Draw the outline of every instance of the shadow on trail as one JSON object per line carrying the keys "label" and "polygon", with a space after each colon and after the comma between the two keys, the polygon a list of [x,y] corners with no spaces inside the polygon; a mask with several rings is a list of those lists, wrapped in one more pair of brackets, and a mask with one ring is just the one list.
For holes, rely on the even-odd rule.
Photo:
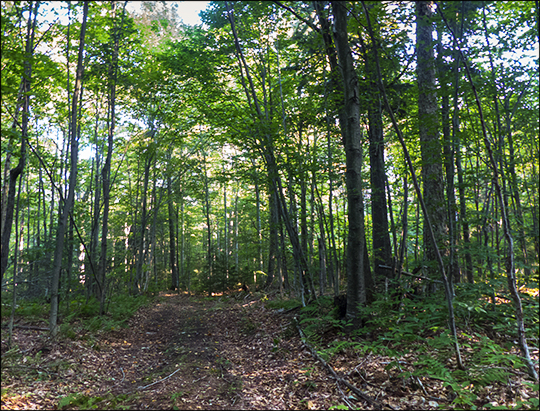
{"label": "shadow on trail", "polygon": [[112,392],[115,396],[125,396],[124,404],[140,408],[165,409],[175,406],[182,409],[232,409],[238,401],[238,393],[241,388],[241,381],[229,373],[227,368],[231,364],[222,360],[213,319],[215,313],[210,307],[212,303],[185,295],[161,294],[157,304],[143,309],[130,320],[130,327],[115,334],[116,343],[111,341],[110,346],[117,346],[121,354],[113,364],[122,374],[122,383],[113,387]]}
{"label": "shadow on trail", "polygon": [[260,409],[311,409],[328,408],[329,399],[336,398],[335,385],[303,346],[292,323],[292,317],[267,308],[262,300],[254,296],[235,298],[230,296],[206,298],[162,293],[155,304],[143,308],[130,319],[129,327],[103,337],[114,352],[108,352],[115,381],[121,381],[98,391],[118,398],[120,402],[105,404],[108,408],[120,405],[138,409]]}

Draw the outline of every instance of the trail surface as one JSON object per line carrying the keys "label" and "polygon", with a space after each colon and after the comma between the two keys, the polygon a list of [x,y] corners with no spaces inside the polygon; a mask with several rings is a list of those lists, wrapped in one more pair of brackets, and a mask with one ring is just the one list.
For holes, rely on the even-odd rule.
{"label": "trail surface", "polygon": [[65,339],[51,345],[46,340],[46,333],[27,329],[17,330],[15,343],[34,361],[28,367],[28,375],[1,386],[17,395],[3,395],[2,408],[19,409],[65,409],[88,408],[173,409],[326,409],[341,402],[334,382],[302,345],[292,321],[293,313],[288,314],[265,308],[261,301],[243,293],[236,298],[208,298],[162,293],[154,304],[140,309],[129,321],[128,327],[92,336],[78,336],[73,340]]}
{"label": "trail surface", "polygon": [[312,358],[292,331],[287,330],[290,319],[275,311],[266,309],[260,302],[241,299],[237,302],[225,303],[218,299],[208,300],[184,295],[164,294],[158,304],[141,310],[131,319],[129,328],[119,332],[104,343],[110,347],[113,361],[110,366],[116,370],[116,380],[124,380],[111,390],[116,395],[137,393],[133,400],[124,402],[138,408],[170,408],[175,406],[181,409],[312,409],[328,408],[331,393],[324,394],[315,389],[319,379],[327,379],[322,370],[318,378],[310,373],[309,384],[306,374],[309,369],[317,368]]}

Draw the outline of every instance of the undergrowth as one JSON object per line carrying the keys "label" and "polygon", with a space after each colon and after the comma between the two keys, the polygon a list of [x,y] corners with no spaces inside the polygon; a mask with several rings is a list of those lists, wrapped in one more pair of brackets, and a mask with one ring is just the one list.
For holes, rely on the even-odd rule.
{"label": "undergrowth", "polygon": [[108,311],[105,315],[99,317],[99,301],[91,298],[88,302],[75,300],[71,302],[69,311],[63,320],[67,325],[61,328],[61,332],[65,332],[68,337],[73,338],[69,331],[72,324],[77,324],[83,330],[87,332],[108,331],[120,328],[126,327],[129,319],[139,308],[150,303],[153,298],[145,295],[134,296],[132,295],[119,295],[110,303]]}
{"label": "undergrowth", "polygon": [[[104,315],[99,316],[99,302],[93,298],[88,301],[81,297],[70,302],[69,307],[62,307],[62,314],[59,319],[60,337],[74,340],[79,339],[88,340],[88,346],[99,351],[96,334],[103,331],[108,331],[127,326],[128,319],[141,307],[150,303],[153,297],[142,296],[117,295],[110,304],[108,312]],[[18,378],[28,382],[56,380],[70,370],[74,365],[68,361],[60,358],[52,360],[45,354],[50,350],[45,342],[42,348],[30,351],[23,351],[16,345],[2,355],[2,381],[6,381],[12,378]],[[74,392],[60,398],[58,404],[58,409],[125,409],[124,402],[130,400],[130,396],[122,396],[116,397],[109,393],[100,398],[86,395],[81,392]],[[47,322],[49,313],[50,305],[43,300],[34,300],[30,301],[21,299],[16,310],[16,316],[26,324],[36,322]],[[2,400],[18,395],[8,390],[2,390]],[[3,307],[2,315],[6,314],[7,308]]]}
{"label": "undergrowth", "polygon": [[[453,340],[447,325],[448,310],[442,292],[428,296],[398,295],[394,299],[381,295],[369,306],[360,307],[359,314],[363,321],[363,327],[350,331],[350,324],[338,319],[330,297],[324,297],[301,309],[300,324],[310,341],[325,360],[330,361],[339,354],[351,354],[355,356],[364,356],[370,353],[391,358],[386,367],[387,372],[408,381],[421,377],[441,381],[447,391],[452,407],[476,407],[482,404],[477,401],[482,390],[497,384],[507,385],[525,365],[512,343],[516,336],[515,310],[511,300],[503,294],[492,293],[502,285],[496,282],[492,284],[457,284],[454,303],[459,342],[466,367],[465,372],[455,367],[455,353]],[[538,296],[522,293],[522,297],[529,345],[538,347]],[[518,407],[536,409],[538,402],[537,398],[517,399]],[[413,371],[403,369],[404,359],[412,366]],[[538,395],[538,384],[533,387]]]}
{"label": "undergrowth", "polygon": [[68,409],[128,409],[131,407],[123,404],[124,402],[132,401],[137,398],[137,395],[131,394],[113,395],[109,392],[102,397],[100,396],[90,396],[79,393],[72,393],[59,399],[58,408],[59,410]]}
{"label": "undergrowth", "polygon": [[[99,302],[94,297],[87,300],[82,296],[71,300],[68,306],[61,304],[59,319],[60,335],[72,339],[77,338],[79,332],[92,333],[112,330],[127,326],[128,319],[141,307],[150,303],[153,297],[144,295],[120,295],[115,296],[109,304],[107,313],[101,316],[99,314]],[[43,299],[25,300],[20,298],[16,308],[15,315],[26,323],[48,322],[50,309],[50,304]],[[2,319],[9,316],[10,308],[7,304],[2,304]],[[7,293],[3,293],[4,299]]]}

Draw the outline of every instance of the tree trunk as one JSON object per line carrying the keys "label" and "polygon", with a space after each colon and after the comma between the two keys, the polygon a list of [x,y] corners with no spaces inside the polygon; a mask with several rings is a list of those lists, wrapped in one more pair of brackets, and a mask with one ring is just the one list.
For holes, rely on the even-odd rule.
{"label": "tree trunk", "polygon": [[[147,205],[147,195],[149,180],[150,168],[152,164],[154,155],[154,147],[153,144],[148,149],[146,154],[144,170],[144,179],[142,197],[141,216],[139,237],[137,246],[138,248],[138,253],[136,267],[136,273],[133,285],[133,293],[138,293],[141,284],[143,272],[143,267],[145,259],[145,253],[147,238],[146,234],[147,226],[147,216],[148,212]],[[150,137],[153,141],[154,132],[153,130],[149,132]]]}
{"label": "tree trunk", "polygon": [[267,279],[264,287],[268,289],[272,283],[277,272],[278,262],[278,235],[279,219],[277,199],[277,193],[272,189],[269,196],[269,229],[268,262]]}
{"label": "tree trunk", "polygon": [[[12,296],[12,302],[9,325],[8,349],[11,349],[12,345],[14,319],[16,307],[17,295],[17,279],[18,247],[16,245],[14,252],[14,263]],[[19,184],[17,196],[17,203],[15,219],[15,232],[16,244],[18,245],[18,241],[19,237],[18,232],[18,221],[21,189],[22,183],[22,179],[20,179]],[[36,8],[36,16],[37,14],[37,6]]]}
{"label": "tree trunk", "polygon": [[382,108],[379,89],[377,85],[375,64],[373,60],[373,54],[371,50],[365,49],[365,63],[369,86],[370,103],[368,109],[368,123],[370,170],[372,223],[373,258],[375,277],[390,276],[394,276],[393,271],[380,269],[379,265],[391,265],[392,253],[389,234],[388,217],[388,212],[385,191],[387,177],[385,170],[383,129]]}
{"label": "tree trunk", "polygon": [[[459,79],[460,77],[459,68],[461,60],[459,52],[455,50],[454,55],[454,83],[452,125],[452,141],[454,142],[455,164],[458,180],[458,191],[460,212],[458,221],[461,225],[464,245],[465,265],[466,276],[469,283],[474,283],[472,258],[470,250],[471,245],[470,240],[470,233],[466,210],[465,187],[463,177],[463,169],[461,159],[460,139],[455,137],[459,132],[459,100],[458,96],[459,90]],[[456,226],[455,233],[456,238],[458,234]],[[465,14],[462,13],[462,20]],[[459,37],[461,40],[461,32]]]}
{"label": "tree trunk", "polygon": [[[429,219],[431,223],[437,244],[441,249],[447,230],[447,223],[444,190],[444,179],[442,169],[441,144],[439,137],[438,110],[436,86],[432,32],[432,1],[417,1],[416,5],[417,21],[416,43],[417,55],[417,73],[419,93],[418,103],[419,128],[422,162],[423,197],[426,204]],[[433,272],[436,266],[436,253],[429,239],[427,231],[427,225],[424,221],[424,240],[428,269]]]}
{"label": "tree trunk", "polygon": [[[263,260],[262,241],[261,212],[260,191],[260,187],[258,183],[258,174],[256,174],[255,186],[256,202],[256,208],[257,230],[257,239],[258,261],[258,269],[263,272]],[[272,226],[270,226],[270,230],[272,230]]]}
{"label": "tree trunk", "polygon": [[[87,257],[91,270],[95,270],[94,264],[90,264],[90,260],[99,261],[97,257],[97,248],[99,240],[99,227],[101,195],[100,173],[99,172],[101,161],[101,150],[98,138],[99,109],[96,105],[96,116],[94,129],[95,147],[95,165],[93,169],[95,169],[95,188],[92,215],[92,223],[90,245],[90,252]],[[96,270],[91,277],[85,273],[85,284],[87,288],[88,298],[90,294],[93,294],[99,298],[100,293],[97,289],[96,278],[98,278],[98,273]]]}
{"label": "tree trunk", "polygon": [[56,246],[54,254],[54,260],[51,285],[51,303],[49,323],[49,329],[52,337],[56,337],[58,329],[57,327],[58,311],[58,297],[60,274],[61,269],[65,234],[67,219],[72,210],[74,200],[77,177],[78,147],[77,133],[78,127],[77,111],[79,98],[81,93],[83,72],[85,67],[83,65],[86,27],[89,3],[85,2],[83,8],[83,18],[81,28],[75,88],[73,95],[71,114],[71,159],[68,195],[59,219],[56,237]]}
{"label": "tree trunk", "polygon": [[208,269],[207,276],[208,282],[208,292],[211,296],[213,289],[213,274],[212,270],[213,266],[212,257],[212,231],[210,215],[209,187],[208,182],[208,176],[206,164],[206,155],[203,151],[204,182],[205,188],[205,212],[207,227],[207,261]]}
{"label": "tree trunk", "polygon": [[[454,165],[455,159],[455,133],[451,131],[449,87],[445,86],[440,88],[441,100],[442,128],[444,145],[443,146],[444,161],[446,181],[446,193],[448,216],[448,222],[449,256],[448,267],[449,279],[454,283],[461,282],[461,275],[456,253],[457,243],[457,234],[456,225],[457,207],[455,193],[455,183],[454,185],[455,173]],[[437,37],[437,58],[436,62],[440,83],[449,84],[451,81],[449,77],[450,71],[443,59],[442,32],[438,26]]]}
{"label": "tree trunk", "polygon": [[[107,154],[102,172],[103,192],[103,211],[101,241],[101,249],[99,273],[98,277],[101,287],[99,295],[100,305],[100,315],[103,315],[105,297],[107,292],[106,288],[107,252],[108,222],[109,214],[111,182],[110,181],[110,174],[113,146],[113,140],[115,128],[116,88],[118,65],[119,42],[120,32],[115,20],[115,25],[113,33],[113,40],[114,46],[112,60],[108,68],[109,84],[109,96],[108,100],[110,117],[108,132]],[[116,2],[112,1],[112,8],[113,18],[116,18]],[[121,27],[123,27],[126,2],[124,5]]]}
{"label": "tree trunk", "polygon": [[[229,276],[229,225],[227,205],[227,184],[225,180],[223,183],[223,204],[224,210],[223,214],[224,220],[224,244],[223,248],[225,264],[225,271],[222,275],[222,291],[225,292],[228,278]],[[223,167],[223,171],[225,174],[225,167]]]}
{"label": "tree trunk", "polygon": [[171,283],[170,287],[173,291],[179,287],[179,280],[178,269],[176,259],[176,252],[175,219],[175,215],[172,197],[172,183],[170,173],[167,179],[168,210],[169,218],[168,217],[169,225],[169,258],[171,273]]}
{"label": "tree trunk", "polygon": [[[17,166],[10,170],[9,175],[9,186],[7,190],[7,199],[3,201],[2,206],[5,207],[5,216],[2,214],[0,265],[0,277],[3,279],[7,269],[10,244],[10,239],[13,221],[13,217],[15,206],[16,186],[17,180],[21,174],[25,166],[26,160],[26,142],[28,134],[28,130],[30,99],[32,70],[32,65],[31,61],[34,48],[34,41],[39,2],[36,2],[34,6],[31,1],[29,8],[30,12],[28,18],[25,50],[24,71],[21,90],[22,106],[21,137],[21,147],[19,160]],[[15,118],[18,119],[18,108],[16,108]],[[34,14],[34,18],[32,22],[32,14]],[[31,8],[34,7],[33,13]],[[7,167],[8,161],[5,162]]]}
{"label": "tree trunk", "polygon": [[334,38],[342,76],[343,101],[339,111],[340,126],[345,149],[346,161],[346,179],[348,210],[347,267],[347,318],[356,319],[359,306],[366,303],[366,291],[364,266],[365,248],[364,207],[362,189],[362,175],[361,171],[363,160],[360,120],[358,80],[348,40],[347,23],[347,8],[342,2],[333,2],[332,7],[334,18]]}

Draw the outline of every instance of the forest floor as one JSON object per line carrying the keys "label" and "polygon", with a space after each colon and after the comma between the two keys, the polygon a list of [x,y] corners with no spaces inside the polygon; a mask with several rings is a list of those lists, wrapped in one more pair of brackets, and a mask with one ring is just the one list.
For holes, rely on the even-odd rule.
{"label": "forest floor", "polygon": [[[24,355],[20,365],[9,361],[10,352],[5,351],[6,331],[2,330],[2,361],[11,364],[2,368],[2,409],[277,409],[328,409],[332,407],[346,408],[373,409],[373,405],[360,398],[343,385],[338,385],[328,370],[315,359],[300,337],[293,318],[299,311],[276,310],[267,308],[263,299],[242,293],[228,299],[196,297],[183,294],[161,293],[154,303],[140,309],[129,321],[129,327],[75,338],[62,338],[52,344],[47,338],[47,331],[17,327],[14,334],[15,344]],[[392,359],[369,354],[361,357],[357,354],[344,352],[332,358],[332,365],[337,373],[388,409],[435,409],[445,405],[446,392],[442,385],[426,384],[431,396],[422,387],[403,384],[403,379],[386,371],[385,367]],[[486,395],[504,402],[509,387],[493,387]]]}

